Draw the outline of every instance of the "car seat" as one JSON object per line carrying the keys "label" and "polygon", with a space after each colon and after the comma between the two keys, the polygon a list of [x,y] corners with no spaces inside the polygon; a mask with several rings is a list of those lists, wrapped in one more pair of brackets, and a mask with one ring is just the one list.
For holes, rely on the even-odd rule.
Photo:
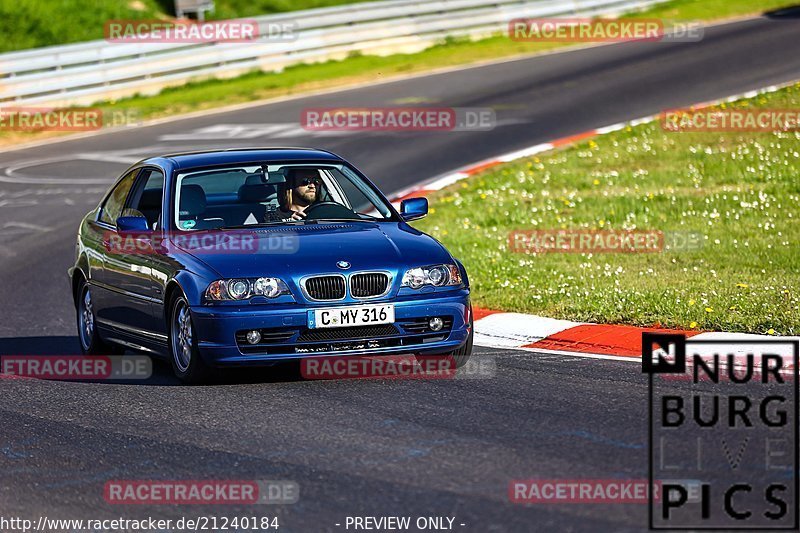
{"label": "car seat", "polygon": [[239,188],[238,193],[239,203],[234,210],[233,218],[237,220],[237,225],[248,224],[256,224],[264,221],[267,209],[267,203],[277,202],[277,190],[275,185],[264,183],[261,174],[254,174],[247,177],[244,184]]}
{"label": "car seat", "polygon": [[208,229],[217,228],[225,225],[225,221],[221,218],[205,218],[202,216],[206,213],[207,201],[205,192],[200,185],[193,184],[183,186],[181,192],[179,210],[179,222],[181,229]]}
{"label": "car seat", "polygon": [[155,225],[159,218],[161,211],[162,189],[147,189],[143,191],[139,201],[139,211],[144,215],[148,222],[148,227],[155,230]]}

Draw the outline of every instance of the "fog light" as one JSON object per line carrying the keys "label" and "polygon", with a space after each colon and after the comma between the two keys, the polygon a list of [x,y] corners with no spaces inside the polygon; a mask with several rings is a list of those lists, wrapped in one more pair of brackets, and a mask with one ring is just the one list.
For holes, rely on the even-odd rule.
{"label": "fog light", "polygon": [[246,338],[249,344],[253,345],[258,343],[261,339],[261,335],[259,331],[256,330],[252,330],[247,333]]}
{"label": "fog light", "polygon": [[429,320],[429,326],[432,331],[437,331],[441,330],[444,324],[443,320],[442,319],[438,317],[434,317]]}

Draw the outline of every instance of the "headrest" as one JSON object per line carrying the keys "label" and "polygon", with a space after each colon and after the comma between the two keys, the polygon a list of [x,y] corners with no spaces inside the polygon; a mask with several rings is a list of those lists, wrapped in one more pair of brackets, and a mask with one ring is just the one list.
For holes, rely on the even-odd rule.
{"label": "headrest", "polygon": [[179,214],[182,217],[199,215],[205,212],[206,208],[206,196],[202,187],[193,183],[192,185],[185,185],[181,188],[181,192]]}
{"label": "headrest", "polygon": [[262,183],[252,184],[247,184],[247,183],[239,188],[238,193],[239,201],[243,203],[256,203],[268,201],[269,199],[277,194],[276,188],[275,186]]}
{"label": "headrest", "polygon": [[139,206],[143,208],[155,209],[160,208],[161,203],[162,191],[161,189],[145,189],[142,193],[139,203]]}
{"label": "headrest", "polygon": [[287,180],[293,180],[300,176],[313,175],[313,177],[318,178],[319,176],[319,172],[316,168],[308,167],[290,167],[283,170]]}

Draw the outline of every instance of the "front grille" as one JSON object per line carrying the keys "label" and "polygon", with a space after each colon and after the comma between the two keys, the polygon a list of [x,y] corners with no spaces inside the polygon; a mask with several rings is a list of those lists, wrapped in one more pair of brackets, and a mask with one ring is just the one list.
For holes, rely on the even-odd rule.
{"label": "front grille", "polygon": [[416,323],[426,319],[412,319],[394,324],[317,329],[297,328],[264,328],[259,330],[262,336],[260,342],[254,345],[249,344],[246,339],[247,330],[236,332],[236,341],[241,353],[251,355],[308,354],[358,350],[367,350],[403,346],[411,347],[446,339],[449,334],[448,330],[452,325],[452,319],[448,317],[445,321],[445,329],[435,333],[421,328],[415,328]]}
{"label": "front grille", "polygon": [[387,291],[390,279],[388,275],[384,273],[359,273],[352,276],[350,282],[351,295],[355,298],[366,298],[380,296]]}
{"label": "front grille", "polygon": [[345,298],[345,281],[343,276],[319,276],[305,279],[305,289],[310,299],[323,301],[328,300],[339,300]]}
{"label": "front grille", "polygon": [[339,340],[360,340],[397,335],[398,333],[397,329],[391,325],[378,325],[374,326],[359,326],[355,327],[316,329],[308,330],[300,335],[297,342],[315,342]]}

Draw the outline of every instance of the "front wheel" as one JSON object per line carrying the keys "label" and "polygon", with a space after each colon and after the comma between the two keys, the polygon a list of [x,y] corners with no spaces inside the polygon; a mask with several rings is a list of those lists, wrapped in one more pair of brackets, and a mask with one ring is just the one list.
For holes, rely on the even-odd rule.
{"label": "front wheel", "polygon": [[171,308],[169,334],[170,338],[171,364],[176,377],[187,383],[201,383],[207,381],[210,376],[210,369],[202,360],[197,347],[197,338],[193,327],[189,305],[185,298],[181,295],[174,299]]}
{"label": "front wheel", "polygon": [[474,323],[472,319],[472,314],[470,311],[470,333],[465,343],[459,348],[448,354],[453,357],[455,362],[456,368],[460,368],[466,365],[471,356],[473,347],[474,327]]}

